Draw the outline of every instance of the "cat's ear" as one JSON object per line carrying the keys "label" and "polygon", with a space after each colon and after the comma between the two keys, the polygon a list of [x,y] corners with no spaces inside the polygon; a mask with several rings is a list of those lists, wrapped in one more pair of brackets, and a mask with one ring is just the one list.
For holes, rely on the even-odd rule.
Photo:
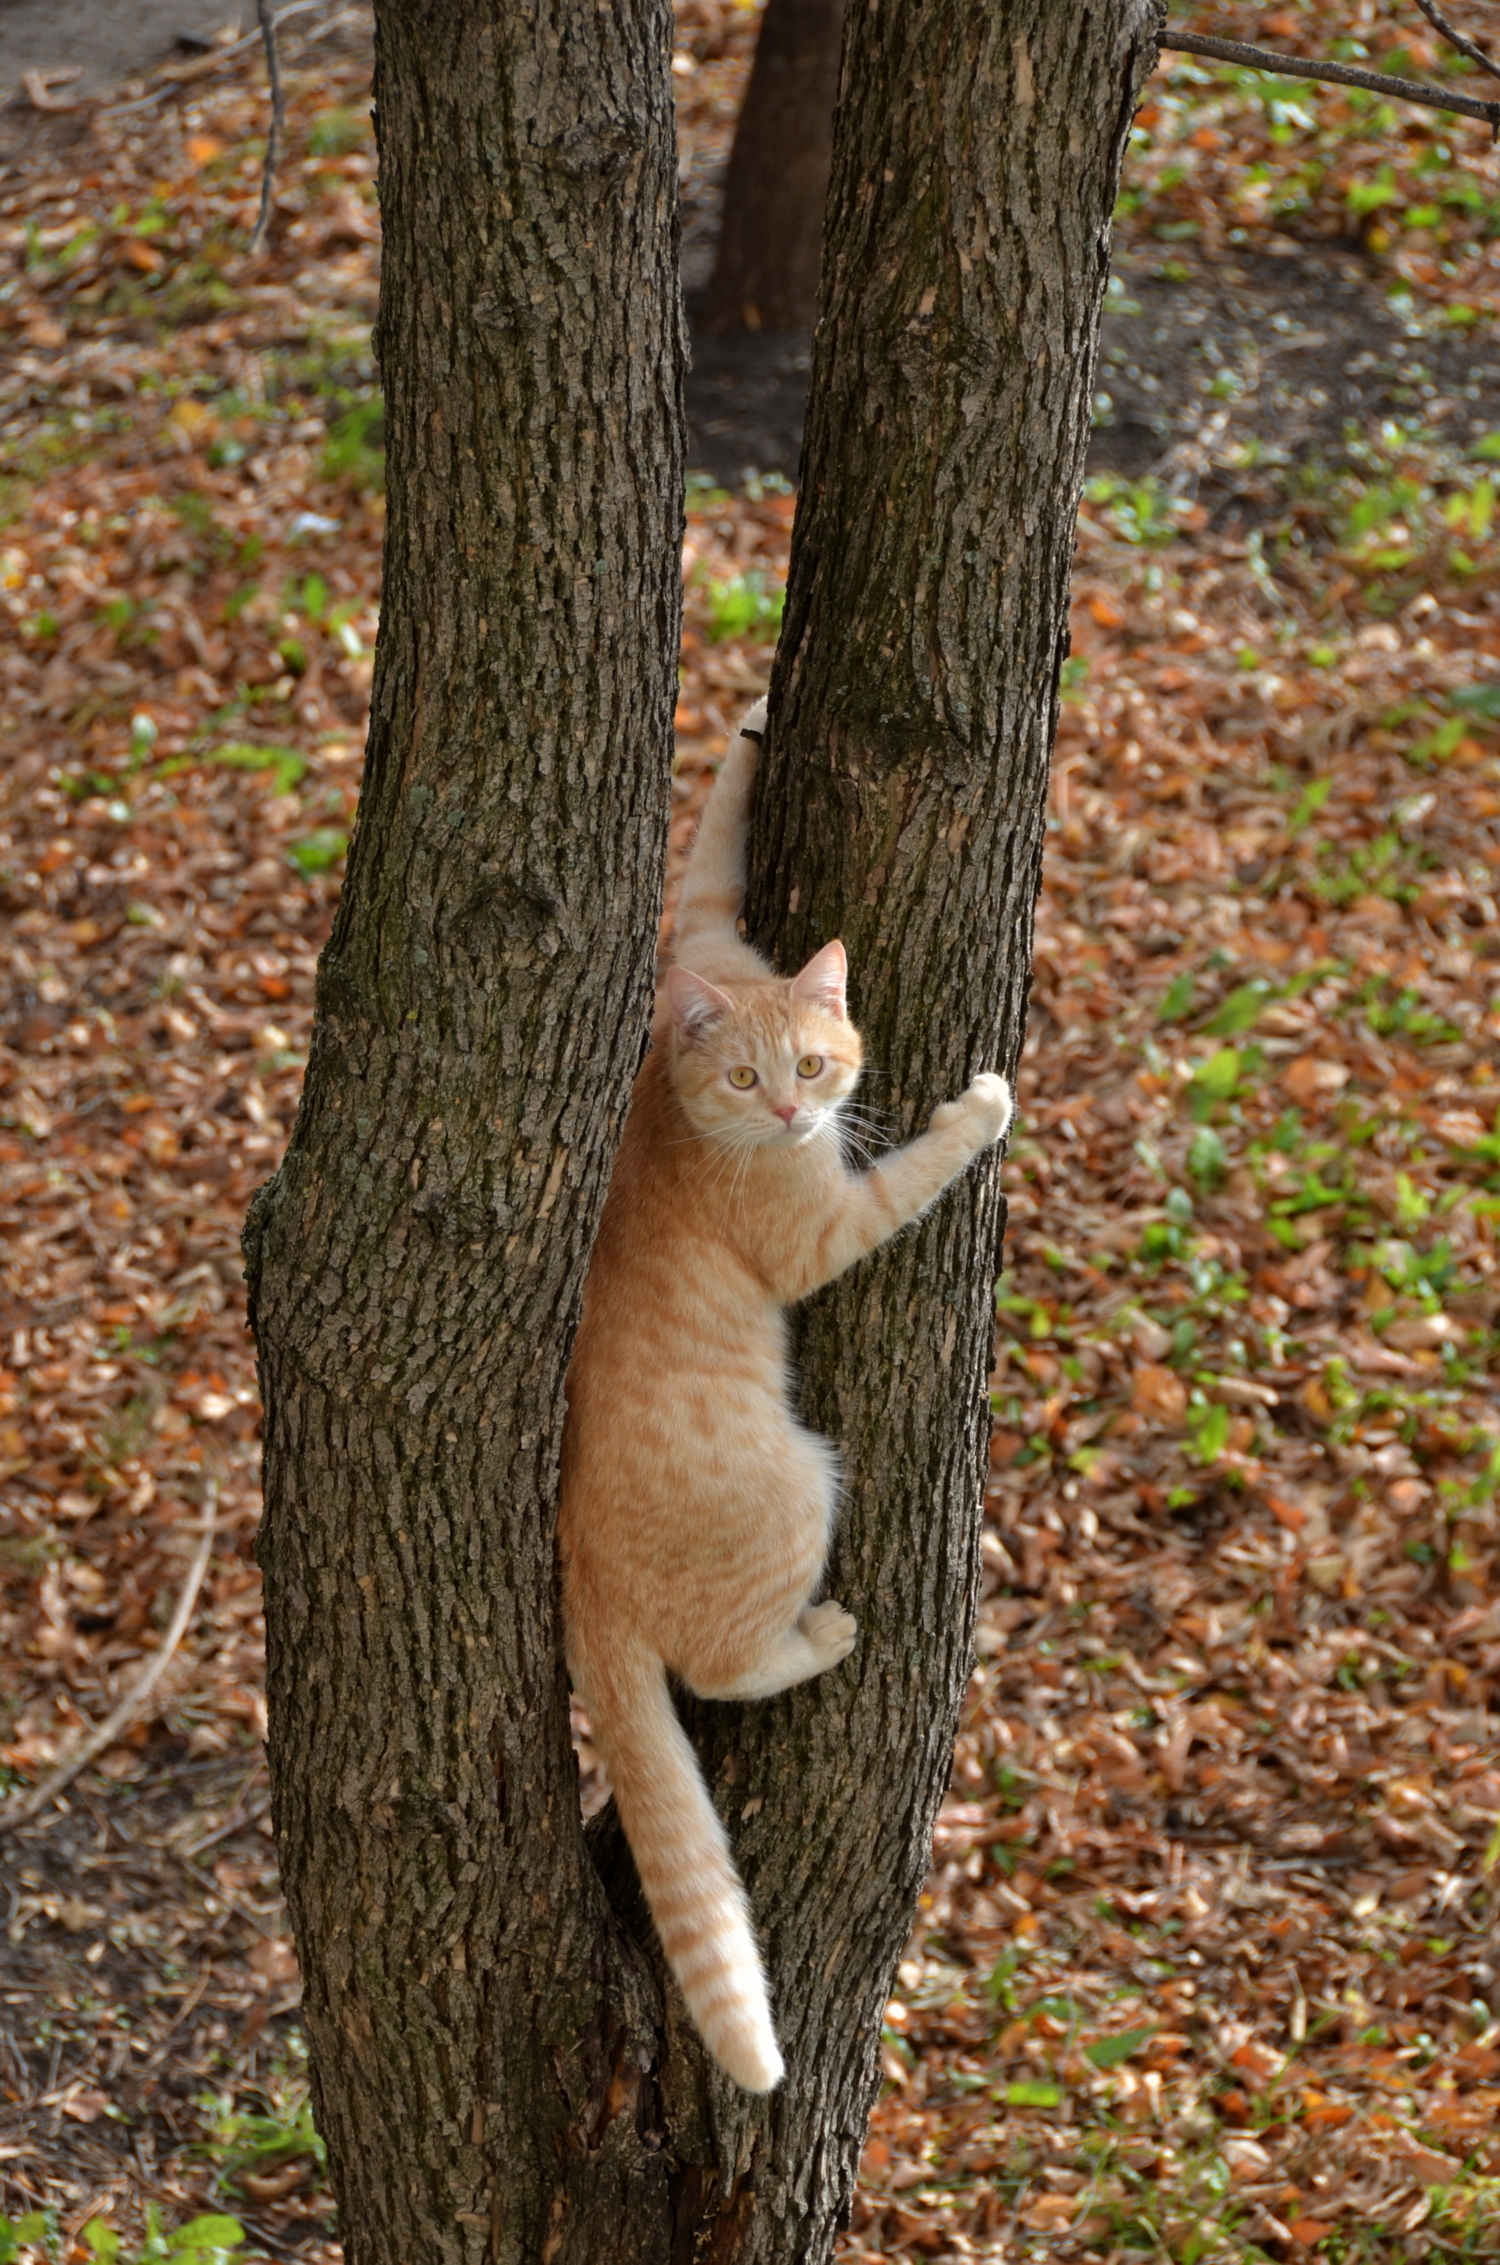
{"label": "cat's ear", "polygon": [[723,1016],[732,1011],[732,1001],[720,990],[703,978],[682,967],[672,967],[666,978],[666,996],[679,1039],[685,1043],[694,1043]]}
{"label": "cat's ear", "polygon": [[814,1003],[838,1020],[846,1019],[847,955],[841,941],[835,940],[821,948],[791,982],[792,997]]}

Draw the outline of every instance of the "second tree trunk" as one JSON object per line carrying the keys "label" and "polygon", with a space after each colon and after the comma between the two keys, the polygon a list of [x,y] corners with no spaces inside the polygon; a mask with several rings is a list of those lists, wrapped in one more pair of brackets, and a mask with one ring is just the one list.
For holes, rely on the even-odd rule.
{"label": "second tree trunk", "polygon": [[[1023,1029],[1047,783],[1114,194],[1137,89],[1154,56],[1157,10],[1146,0],[884,0],[852,11],[839,105],[801,493],[751,849],[749,935],[789,971],[837,934],[851,955],[851,1006],[876,1072],[866,1088],[890,1138],[906,1139],[979,1069],[1014,1069]],[[825,2258],[848,2207],[875,2070],[881,2014],[914,1914],[971,1658],[1001,1205],[998,1163],[977,1164],[904,1239],[821,1294],[800,1318],[796,1347],[805,1415],[843,1449],[847,1498],[827,1586],[860,1620],[859,1649],[837,1675],[754,1709],[693,1711],[767,1941],[788,2070],[756,2168],[756,2216],[725,2255],[740,2265],[805,2265]]]}

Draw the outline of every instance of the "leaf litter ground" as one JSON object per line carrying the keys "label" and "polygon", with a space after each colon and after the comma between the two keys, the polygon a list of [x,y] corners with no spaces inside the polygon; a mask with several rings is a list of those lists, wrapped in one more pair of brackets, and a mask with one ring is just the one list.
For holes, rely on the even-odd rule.
{"label": "leaf litter ground", "polygon": [[[927,1892],[888,2012],[882,2086],[846,2258],[1482,2258],[1500,2249],[1496,1499],[1500,1177],[1500,600],[1486,384],[1499,282],[1500,168],[1477,132],[1174,64],[1156,80],[1122,216],[1122,266],[1192,309],[1231,260],[1341,259],[1403,339],[1379,399],[1321,455],[1226,351],[1176,357],[1171,421],[1155,464],[1098,470],[1084,507],[999,1309],[979,1655]],[[135,2234],[150,2203],[173,2225],[220,2199],[265,2256],[337,2257],[310,2128],[263,1773],[254,1375],[239,1284],[238,1219],[287,1135],[357,781],[378,600],[381,426],[368,340],[378,260],[363,23],[348,11],[287,33],[292,129],[270,253],[246,263],[266,108],[260,66],[231,57],[142,111],[38,121],[0,196],[9,346],[0,682],[6,947],[0,1185],[5,1211],[2,1761],[13,1786],[36,1783],[135,1678],[172,1612],[207,1484],[220,1502],[211,1573],[153,1712],[12,1846],[0,2037],[0,2207],[53,2210],[67,2246],[94,2217]],[[679,866],[727,729],[766,681],[794,502],[770,481],[732,495],[699,481],[691,496],[672,867]],[[753,12],[699,2],[679,10],[679,79],[690,226],[704,226],[753,37]],[[1308,44],[1309,11],[1218,10],[1198,26]],[[1371,54],[1395,51],[1394,7],[1349,11]]]}

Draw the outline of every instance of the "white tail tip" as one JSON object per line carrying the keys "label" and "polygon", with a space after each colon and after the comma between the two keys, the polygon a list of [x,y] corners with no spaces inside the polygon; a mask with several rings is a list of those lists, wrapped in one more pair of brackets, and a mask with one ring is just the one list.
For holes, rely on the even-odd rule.
{"label": "white tail tip", "polygon": [[741,2089],[752,2094],[770,2093],[781,2081],[786,2068],[771,2029],[740,2011],[718,2023],[704,2024],[705,2040],[718,2063]]}
{"label": "white tail tip", "polygon": [[712,2056],[738,2086],[750,2093],[767,2093],[781,2081],[784,2071],[758,1956],[743,1908],[732,1908],[722,1915],[725,1930],[709,1947],[710,1969],[684,1970],[681,1960],[668,1951],[694,2021]]}

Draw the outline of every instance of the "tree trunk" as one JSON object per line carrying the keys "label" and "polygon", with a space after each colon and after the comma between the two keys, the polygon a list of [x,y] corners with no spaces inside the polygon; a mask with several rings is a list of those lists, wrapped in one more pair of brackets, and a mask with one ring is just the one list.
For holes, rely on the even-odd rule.
{"label": "tree trunk", "polygon": [[817,320],[819,273],[842,39],[844,0],[767,0],[728,168],[715,266],[705,299],[703,325],[709,332],[810,330]]}
{"label": "tree trunk", "polygon": [[[801,1331],[808,1414],[845,1448],[849,1502],[831,1583],[863,1625],[852,1668],[760,1707],[690,1710],[767,1942],[790,2077],[770,2100],[747,2100],[707,2067],[654,1954],[613,1820],[580,1833],[554,1604],[553,1506],[563,1380],[586,1259],[644,1030],[666,819],[677,631],[681,408],[667,0],[377,0],[377,88],[386,240],[381,319],[390,491],[386,583],[364,803],[320,993],[305,1099],[284,1167],[254,1205],[246,1236],[266,1408],[266,1569],[272,1762],[286,1891],[302,1957],[316,2092],[350,2265],[822,2265],[846,2210],[872,2088],[877,2024],[919,1887],[968,1663],[999,1194],[978,1169],[906,1241],[815,1302]],[[1124,137],[1157,22],[1150,0],[884,0],[851,12],[801,513],[757,817],[750,926],[787,964],[839,931],[852,949],[855,1009],[901,1136],[981,1067],[1010,1062],[1019,1045],[1044,788],[1110,212]]]}
{"label": "tree trunk", "polygon": [[647,1970],[613,1929],[581,1836],[556,1623],[553,1530],[563,1382],[589,1249],[647,1023],[668,808],[680,599],[683,374],[669,0],[378,0],[376,86],[385,241],[379,340],[386,392],[389,507],[381,633],[363,804],[335,929],[323,961],[306,1094],[284,1167],[254,1205],[247,1238],[264,1397],[270,1747],[285,1886],[303,1965],[315,2090],[350,2265],[661,2258],[672,2227],[663,2156],[643,2147],[634,2116],[655,2033]]}
{"label": "tree trunk", "polygon": [[[840,934],[851,959],[851,1010],[882,1077],[870,1090],[902,1141],[979,1069],[1013,1070],[1023,1034],[1033,911],[1111,217],[1128,127],[1160,26],[1153,0],[885,0],[849,11],[799,508],[751,845],[748,933],[788,969]],[[737,1847],[768,1952],[788,2068],[748,2237],[731,2252],[737,2264],[823,2260],[846,2213],[875,2072],[879,2020],[914,1913],[971,1658],[1002,1199],[997,1164],[976,1166],[916,1230],[811,1302],[796,1334],[805,1416],[844,1450],[846,1505],[827,1587],[861,1622],[853,1669],[729,1720],[708,1707],[693,1714],[708,1766],[733,1785]]]}

